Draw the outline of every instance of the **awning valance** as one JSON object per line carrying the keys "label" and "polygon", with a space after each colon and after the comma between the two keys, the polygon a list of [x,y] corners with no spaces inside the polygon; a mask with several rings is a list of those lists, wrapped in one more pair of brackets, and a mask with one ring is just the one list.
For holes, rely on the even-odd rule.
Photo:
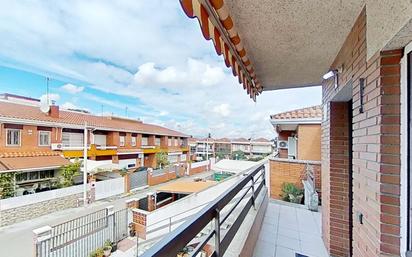
{"label": "awning valance", "polygon": [[222,55],[223,54],[226,66],[232,68],[232,72],[234,76],[238,76],[239,81],[252,99],[256,102],[256,96],[261,93],[263,89],[255,74],[254,69],[245,49],[231,17],[230,17],[227,6],[224,4],[223,0],[180,0],[183,9],[187,16],[191,18],[197,18],[201,28],[203,36],[208,40],[212,40],[218,55]]}

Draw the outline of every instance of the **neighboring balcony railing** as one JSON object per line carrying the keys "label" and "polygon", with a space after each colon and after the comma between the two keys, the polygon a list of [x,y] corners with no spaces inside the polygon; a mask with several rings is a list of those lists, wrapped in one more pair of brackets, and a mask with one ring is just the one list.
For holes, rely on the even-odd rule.
{"label": "neighboring balcony railing", "polygon": [[[230,187],[227,191],[214,200],[184,223],[146,251],[141,257],[173,257],[182,252],[183,249],[188,246],[192,240],[197,242],[193,251],[190,252],[190,256],[197,256],[208,243],[215,246],[211,256],[220,257],[225,253],[252,206],[255,207],[256,199],[265,185],[265,172],[264,163],[256,168],[251,169],[246,172],[239,182]],[[200,233],[206,234],[199,238]],[[209,229],[212,224],[212,230]]]}

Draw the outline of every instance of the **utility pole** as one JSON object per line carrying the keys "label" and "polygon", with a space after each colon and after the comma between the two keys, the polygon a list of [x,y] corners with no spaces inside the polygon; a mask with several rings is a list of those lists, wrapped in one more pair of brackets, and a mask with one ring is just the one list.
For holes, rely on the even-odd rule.
{"label": "utility pole", "polygon": [[84,140],[83,159],[83,198],[84,206],[88,205],[87,204],[87,177],[88,173],[87,166],[87,143],[88,137],[87,122],[85,122],[84,125]]}

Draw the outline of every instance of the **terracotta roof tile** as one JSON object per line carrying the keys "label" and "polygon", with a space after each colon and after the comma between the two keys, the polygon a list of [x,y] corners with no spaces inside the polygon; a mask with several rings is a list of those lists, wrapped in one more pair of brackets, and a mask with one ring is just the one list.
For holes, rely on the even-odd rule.
{"label": "terracotta roof tile", "polygon": [[1,166],[2,166],[8,170],[16,170],[25,169],[54,167],[58,167],[70,164],[70,161],[60,156],[41,156],[29,157],[14,157],[0,158],[0,162]]}
{"label": "terracotta roof tile", "polygon": [[251,141],[256,142],[271,142],[271,141],[265,138],[256,138],[258,139],[254,139]]}
{"label": "terracotta roof tile", "polygon": [[271,119],[295,119],[316,118],[322,118],[322,109],[321,105],[316,105],[318,106],[315,106],[304,108],[289,111],[271,115]]}
{"label": "terracotta roof tile", "polygon": [[156,125],[144,123],[140,121],[135,121],[127,119],[112,117],[106,117],[70,111],[60,110],[58,118],[52,117],[40,111],[39,107],[20,104],[5,102],[0,102],[0,117],[7,118],[21,119],[25,120],[34,121],[49,122],[72,125],[81,126],[86,122],[90,126],[97,128],[103,128],[112,129],[115,131],[122,131],[122,130],[164,135],[187,137],[189,136],[180,132]]}
{"label": "terracotta roof tile", "polygon": [[0,153],[0,158],[6,158],[25,157],[30,157],[49,156],[59,156],[60,154],[59,152],[49,151],[13,151],[7,152],[3,151],[1,152]]}

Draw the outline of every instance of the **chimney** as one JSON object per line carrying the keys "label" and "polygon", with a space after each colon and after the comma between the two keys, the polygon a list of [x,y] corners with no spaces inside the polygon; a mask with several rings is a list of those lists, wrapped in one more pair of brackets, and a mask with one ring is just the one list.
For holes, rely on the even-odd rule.
{"label": "chimney", "polygon": [[59,107],[58,105],[54,105],[54,104],[50,106],[50,110],[49,115],[54,118],[59,118]]}

